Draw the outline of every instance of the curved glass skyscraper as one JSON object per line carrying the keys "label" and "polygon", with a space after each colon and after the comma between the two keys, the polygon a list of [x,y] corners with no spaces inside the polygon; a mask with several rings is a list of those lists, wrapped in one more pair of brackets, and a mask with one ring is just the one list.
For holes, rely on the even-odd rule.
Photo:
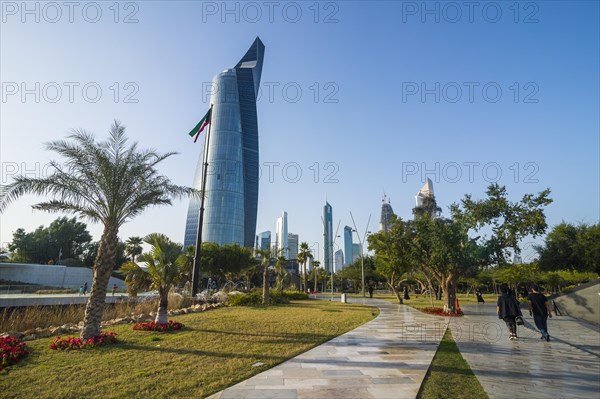
{"label": "curved glass skyscraper", "polygon": [[[210,141],[206,152],[208,161],[205,200],[205,210],[203,228],[203,241],[216,243],[221,245],[235,243],[242,246],[253,247],[255,239],[258,197],[259,157],[256,99],[260,83],[265,46],[257,37],[249,50],[234,68],[225,70],[213,79],[211,100],[212,108]],[[198,199],[191,199],[189,204],[184,242],[184,246],[195,245],[200,204]],[[203,162],[199,161],[194,182],[194,188],[201,189],[201,169]]]}

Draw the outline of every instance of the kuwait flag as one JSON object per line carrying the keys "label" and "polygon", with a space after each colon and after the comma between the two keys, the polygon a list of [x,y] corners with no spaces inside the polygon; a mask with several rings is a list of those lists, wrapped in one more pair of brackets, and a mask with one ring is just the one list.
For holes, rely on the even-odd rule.
{"label": "kuwait flag", "polygon": [[211,121],[211,116],[212,106],[205,115],[195,127],[189,132],[189,136],[194,138],[194,143],[196,142],[199,135],[204,129]]}

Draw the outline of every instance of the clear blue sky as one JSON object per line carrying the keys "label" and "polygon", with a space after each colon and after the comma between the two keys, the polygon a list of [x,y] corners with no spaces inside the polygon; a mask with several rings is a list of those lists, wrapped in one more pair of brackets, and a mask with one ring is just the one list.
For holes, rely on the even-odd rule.
{"label": "clear blue sky", "polygon": [[[480,2],[471,10],[461,2],[275,2],[271,9],[264,2],[228,3],[225,11],[222,2],[120,2],[117,15],[113,2],[79,3],[72,9],[30,1],[27,13],[21,2],[1,2],[0,68],[2,85],[0,129],[2,183],[7,183],[15,172],[44,173],[44,165],[55,156],[44,152],[43,142],[64,137],[70,128],[86,128],[103,139],[113,119],[123,121],[132,140],[161,151],[180,152],[160,169],[178,184],[191,185],[201,145],[193,145],[187,134],[210,106],[205,86],[218,72],[235,65],[258,34],[266,46],[261,97],[258,101],[261,177],[257,231],[274,230],[276,219],[284,209],[288,212],[289,229],[314,248],[322,248],[321,214],[326,194],[333,208],[334,226],[341,220],[340,235],[352,212],[362,232],[371,214],[370,230],[377,230],[383,191],[389,195],[396,214],[409,218],[415,195],[427,176],[432,179],[439,204],[445,209],[468,193],[479,199],[491,181],[506,185],[512,200],[551,187],[554,202],[546,211],[550,226],[562,221],[596,223],[599,218],[599,7],[597,1],[563,2]],[[188,201],[178,201],[171,207],[154,208],[121,228],[121,238],[158,231],[182,242]],[[9,207],[1,217],[0,242],[8,243],[19,226],[29,231],[59,216],[30,210],[37,199],[28,195]],[[89,225],[95,239],[100,238],[100,226]],[[269,179],[269,164],[275,174]]]}

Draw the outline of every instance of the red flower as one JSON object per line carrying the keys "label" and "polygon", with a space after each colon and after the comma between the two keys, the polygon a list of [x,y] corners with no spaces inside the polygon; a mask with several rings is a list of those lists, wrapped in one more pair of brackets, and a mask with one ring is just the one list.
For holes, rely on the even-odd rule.
{"label": "red flower", "polygon": [[68,337],[66,338],[56,337],[50,345],[50,349],[55,350],[76,350],[87,349],[100,346],[103,346],[107,344],[114,344],[118,342],[116,336],[117,334],[113,332],[103,332],[98,336],[92,337],[86,340],[76,337]]}
{"label": "red flower", "polygon": [[31,353],[29,349],[24,342],[19,341],[19,340],[12,336],[8,336],[0,339],[0,355],[1,359],[0,364],[0,371],[2,371],[4,367],[6,367],[17,363],[25,357]]}
{"label": "red flower", "polygon": [[185,326],[181,323],[170,320],[169,319],[168,323],[157,324],[156,322],[143,323],[139,322],[134,324],[132,328],[133,330],[150,331],[155,331],[162,332],[180,330]]}

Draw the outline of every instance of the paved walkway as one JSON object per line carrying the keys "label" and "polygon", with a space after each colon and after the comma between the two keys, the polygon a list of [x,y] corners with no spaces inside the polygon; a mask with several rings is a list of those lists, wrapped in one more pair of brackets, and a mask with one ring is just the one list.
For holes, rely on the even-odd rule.
{"label": "paved walkway", "polygon": [[271,398],[286,399],[323,399],[327,398],[354,399],[378,398],[385,399],[414,399],[438,347],[447,325],[447,319],[427,315],[406,306],[401,306],[380,300],[360,299],[351,298],[350,302],[370,304],[380,308],[380,315],[375,319],[345,334],[210,397],[210,399],[267,399]]}
{"label": "paved walkway", "polygon": [[450,323],[452,333],[461,353],[491,399],[538,398],[589,398],[596,399],[600,397],[600,327],[565,316],[554,317],[547,322],[551,339],[550,343],[540,339],[541,334],[534,327],[533,319],[526,314],[526,328],[519,326],[519,341],[508,340],[508,330],[504,322],[498,319],[495,313],[495,303],[482,305],[463,305],[466,316],[462,318],[453,318]]}

